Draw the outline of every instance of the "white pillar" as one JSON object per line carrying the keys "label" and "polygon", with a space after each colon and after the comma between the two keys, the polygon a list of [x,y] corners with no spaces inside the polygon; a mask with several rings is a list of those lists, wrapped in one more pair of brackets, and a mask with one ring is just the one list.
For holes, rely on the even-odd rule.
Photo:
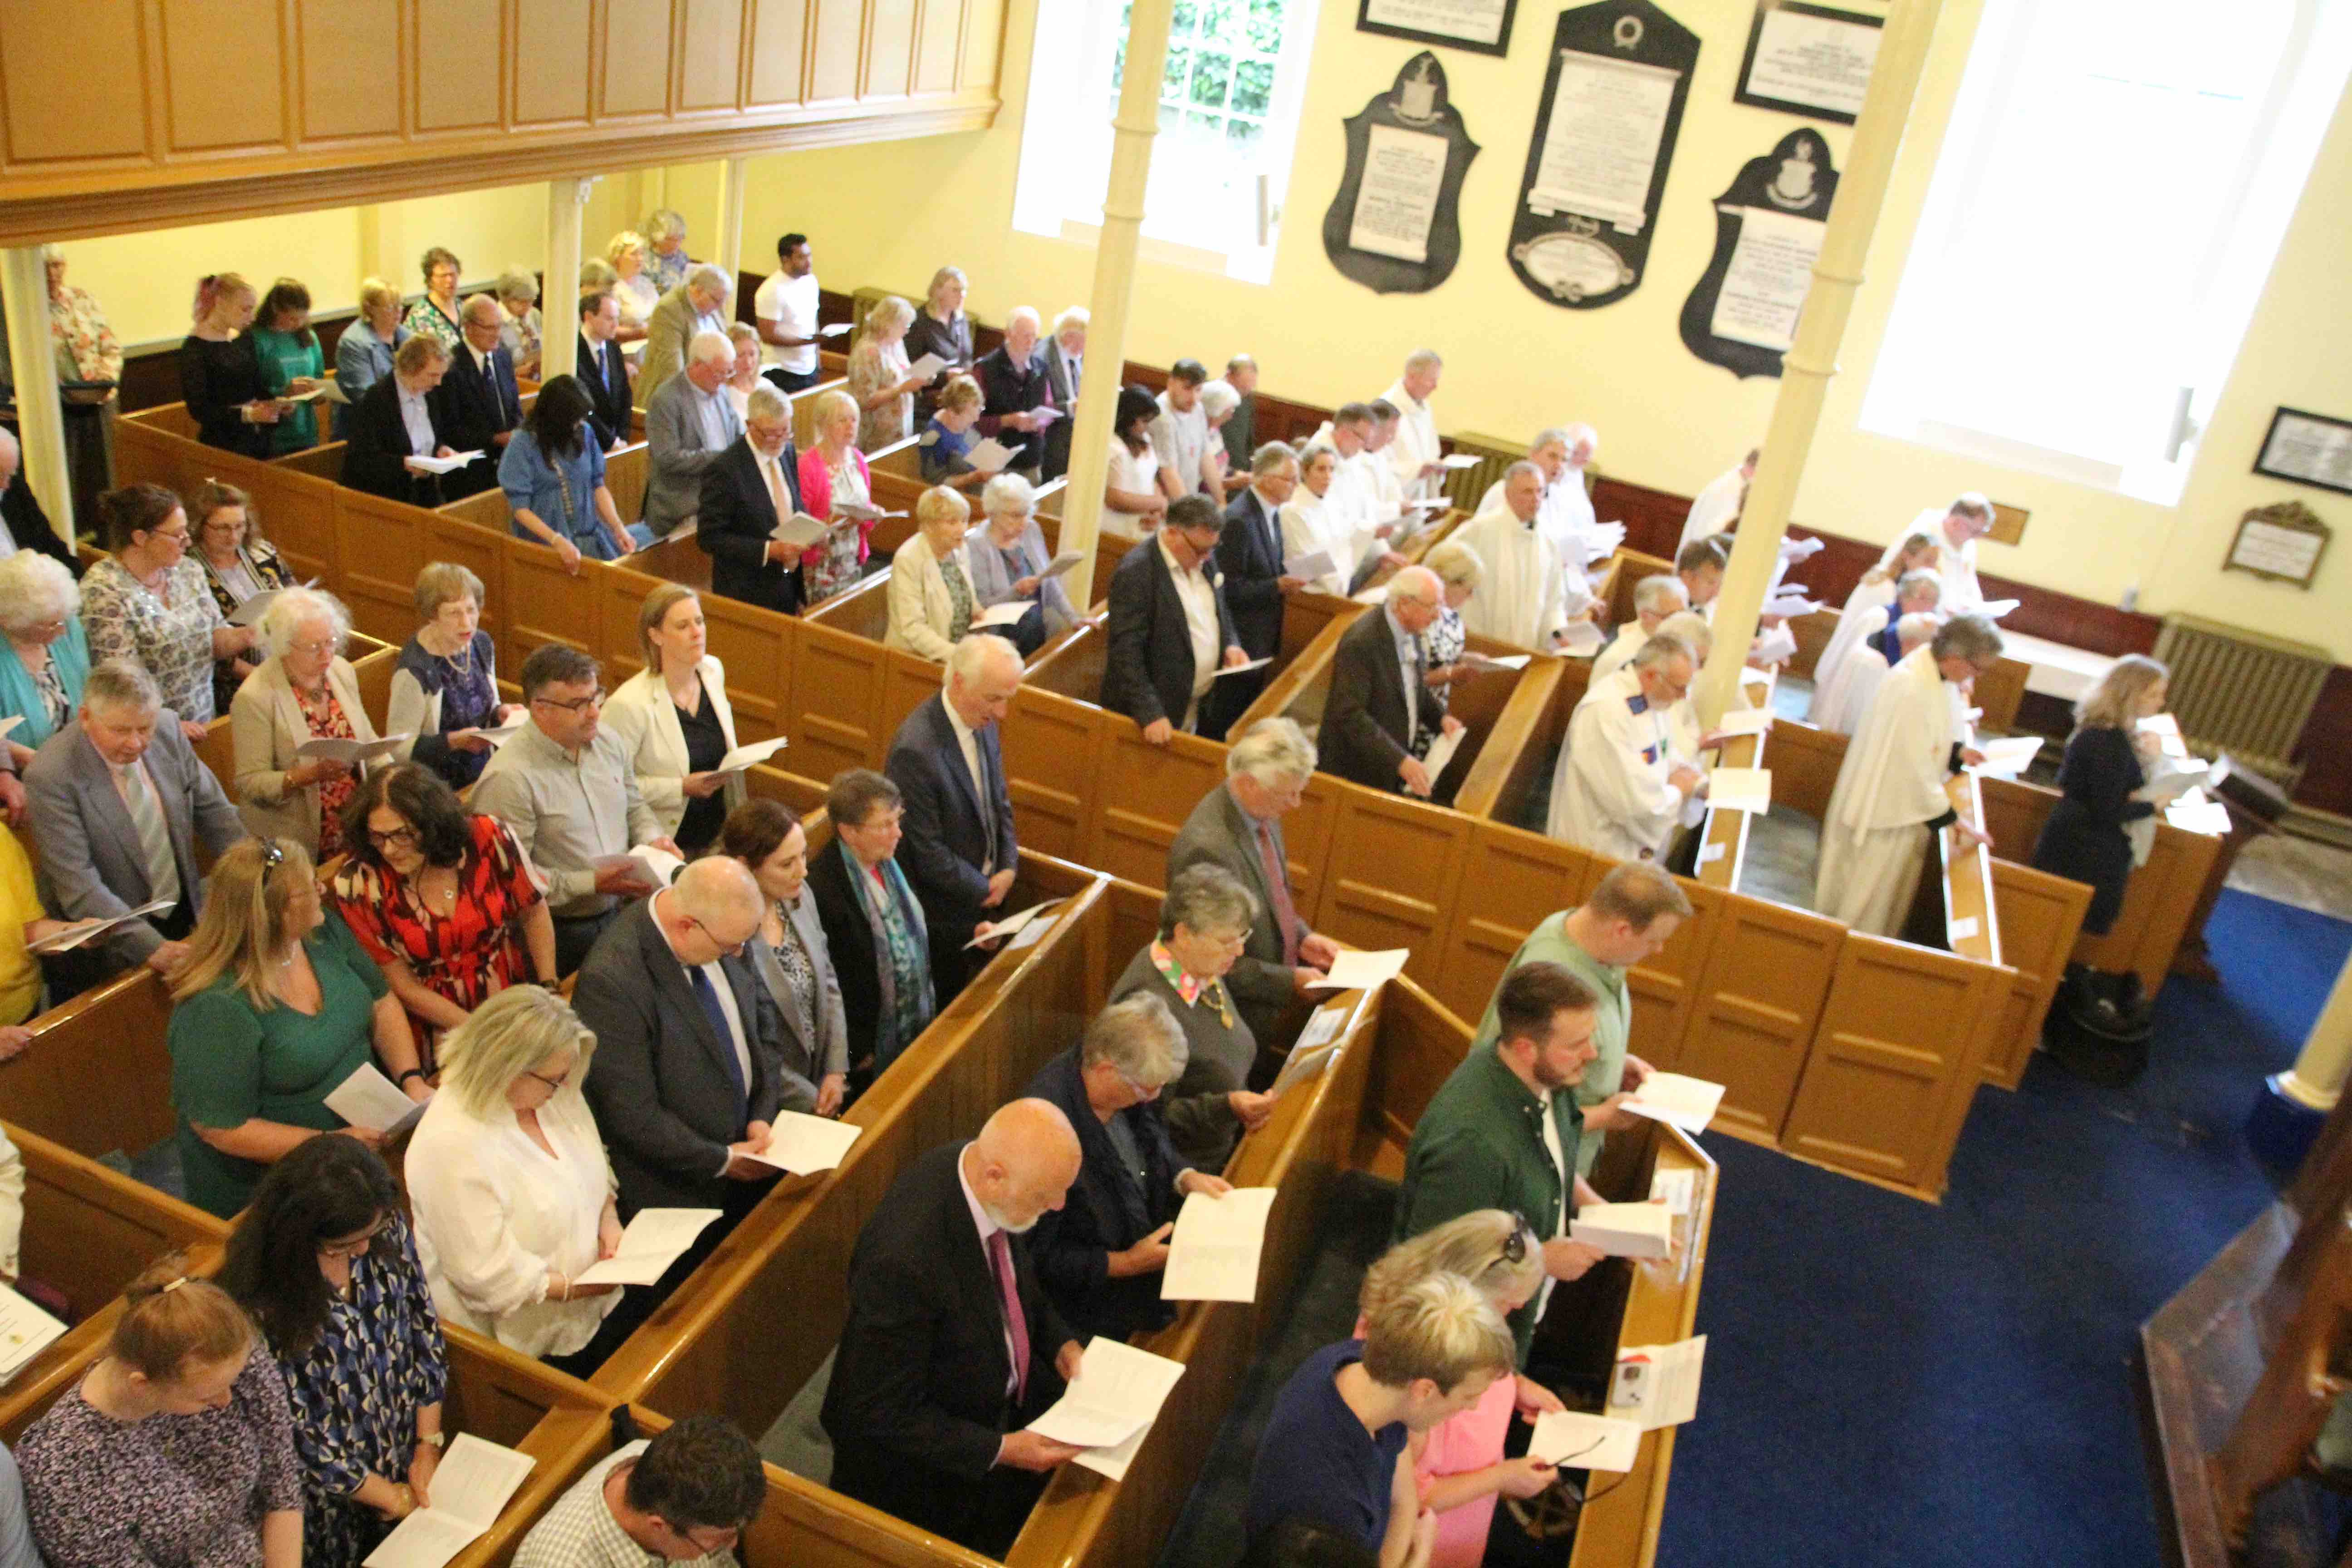
{"label": "white pillar", "polygon": [[1076,414],[1057,552],[1078,553],[1080,559],[1064,574],[1065,586],[1077,605],[1089,601],[1107,479],[1114,410],[1122,377],[1127,324],[1171,19],[1171,0],[1134,0],[1129,20],[1121,96],[1114,123],[1115,138],[1090,302],[1084,382]]}
{"label": "white pillar", "polygon": [[2352,1072],[2352,959],[2342,970],[2293,1068],[2273,1080],[2280,1093],[2313,1110],[2324,1112],[2334,1110]]}
{"label": "white pillar", "polygon": [[71,476],[67,455],[45,262],[38,245],[0,251],[0,306],[5,306],[23,455],[18,482],[28,484],[61,538],[69,542],[76,536]]}
{"label": "white pillar", "polygon": [[721,163],[718,226],[714,259],[727,271],[730,288],[734,286],[741,269],[746,158],[739,156],[727,159]]}
{"label": "white pillar", "polygon": [[548,186],[548,250],[541,295],[541,381],[575,372],[578,338],[578,277],[582,262],[583,210],[593,184],[590,180],[567,178],[551,182]]}

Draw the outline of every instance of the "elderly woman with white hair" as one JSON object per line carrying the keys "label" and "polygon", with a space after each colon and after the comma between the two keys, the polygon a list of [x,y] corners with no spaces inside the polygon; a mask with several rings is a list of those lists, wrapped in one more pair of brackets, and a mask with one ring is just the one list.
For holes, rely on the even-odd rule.
{"label": "elderly woman with white hair", "polygon": [[973,324],[963,308],[968,286],[965,273],[954,266],[941,266],[931,279],[925,302],[904,335],[904,350],[910,362],[935,353],[946,366],[919,391],[912,418],[918,427],[929,421],[935,409],[934,395],[945,377],[971,370],[975,363]]}
{"label": "elderly woman with white hair", "polygon": [[1060,577],[1045,574],[1051,557],[1035,518],[1035,491],[1025,479],[1009,472],[991,479],[982,492],[982,524],[971,534],[967,547],[976,605],[982,609],[1015,600],[1033,600],[1037,608],[1010,628],[993,628],[1009,634],[1026,658],[1048,637],[1071,629],[1086,618],[1070,599]]}
{"label": "elderly woman with white hair", "polygon": [[506,316],[499,323],[500,344],[509,351],[518,378],[539,380],[542,348],[542,319],[537,305],[540,290],[538,276],[527,267],[510,266],[499,277],[494,290]]}
{"label": "elderly woman with white hair", "polygon": [[908,438],[913,433],[914,393],[924,384],[908,374],[910,363],[903,342],[915,319],[915,308],[904,299],[891,294],[876,302],[867,311],[861,334],[848,354],[846,373],[848,390],[861,410],[856,445],[865,450],[877,450]]}
{"label": "elderly woman with white hair", "polygon": [[884,645],[942,664],[971,628],[978,610],[967,540],[971,510],[963,496],[941,485],[924,490],[914,509],[915,533],[900,546],[893,558],[887,597],[888,618]]}
{"label": "elderly woman with white hair", "polygon": [[5,738],[9,769],[21,775],[37,748],[73,719],[91,662],[87,635],[79,618],[82,593],[69,572],[53,558],[28,549],[0,560],[0,718],[17,721]]}
{"label": "elderly woman with white hair", "polygon": [[231,709],[236,793],[247,828],[257,837],[290,838],[323,862],[343,852],[342,810],[357,784],[353,763],[331,756],[299,754],[313,740],[367,742],[379,738],[360,698],[352,664],[341,656],[350,631],[349,615],[338,599],[316,589],[285,590],[263,616],[260,628],[269,655],[239,689]]}
{"label": "elderly woman with white hair", "polygon": [[1223,497],[1241,487],[1229,473],[1231,459],[1222,432],[1239,409],[1242,395],[1225,381],[1216,379],[1206,384],[1200,394],[1200,405],[1211,437],[1201,466],[1203,488],[1214,497]]}
{"label": "elderly woman with white hair", "polygon": [[687,250],[688,225],[677,211],[665,207],[656,209],[649,214],[644,230],[649,247],[645,265],[656,289],[665,293],[685,281],[692,263]]}

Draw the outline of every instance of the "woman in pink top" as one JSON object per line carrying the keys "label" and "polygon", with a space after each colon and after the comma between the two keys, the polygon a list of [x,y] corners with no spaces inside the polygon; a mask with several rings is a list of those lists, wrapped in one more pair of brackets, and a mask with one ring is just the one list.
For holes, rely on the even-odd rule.
{"label": "woman in pink top", "polygon": [[[1515,1412],[1532,1421],[1538,1415],[1566,1408],[1557,1394],[1522,1374],[1496,1381],[1479,1403],[1417,1437],[1412,1454],[1424,1504],[1437,1515],[1437,1531],[1428,1568],[1475,1568],[1483,1562],[1497,1497],[1532,1498],[1545,1490],[1558,1477],[1553,1466],[1527,1458],[1504,1458],[1505,1441]],[[1487,1295],[1498,1310],[1508,1314],[1533,1298],[1543,1278],[1541,1243],[1519,1216],[1501,1210],[1480,1210],[1458,1217],[1393,1248],[1368,1271],[1360,1294],[1360,1312],[1368,1317],[1388,1298],[1434,1273],[1456,1273]]]}

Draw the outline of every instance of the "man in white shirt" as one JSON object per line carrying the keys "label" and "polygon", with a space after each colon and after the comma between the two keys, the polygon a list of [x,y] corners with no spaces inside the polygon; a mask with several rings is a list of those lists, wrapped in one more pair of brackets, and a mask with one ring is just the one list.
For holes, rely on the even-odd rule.
{"label": "man in white shirt", "polygon": [[1747,489],[1753,478],[1760,450],[1751,447],[1739,464],[1719,475],[1699,492],[1689,510],[1677,549],[1685,548],[1696,540],[1732,530],[1743,510]]}
{"label": "man in white shirt", "polygon": [[1156,483],[1171,502],[1192,493],[1213,493],[1222,504],[1222,488],[1209,469],[1206,459],[1211,438],[1205,413],[1201,406],[1201,393],[1208,379],[1205,369],[1196,359],[1177,360],[1169,372],[1166,390],[1158,396],[1159,414],[1149,426],[1150,439],[1160,459]]}
{"label": "man in white shirt", "polygon": [[1407,499],[1433,498],[1438,493],[1441,449],[1433,408],[1428,401],[1439,384],[1443,364],[1436,352],[1424,348],[1409,356],[1401,376],[1382,396],[1400,410],[1401,418],[1396,438],[1389,447],[1389,459]]}
{"label": "man in white shirt", "polygon": [[782,235],[776,245],[780,266],[757,289],[754,305],[768,377],[789,393],[798,393],[816,384],[819,377],[818,338],[820,288],[814,270],[813,253],[805,236],[796,232]]}
{"label": "man in white shirt", "polygon": [[1693,648],[1676,638],[1658,635],[1643,645],[1626,668],[1591,687],[1576,709],[1555,775],[1548,830],[1552,837],[1614,860],[1650,860],[1662,858],[1686,804],[1704,785],[1705,773],[1680,752],[1671,710],[1687,693],[1698,664]]}
{"label": "man in white shirt", "polygon": [[757,1518],[766,1496],[764,1468],[757,1448],[725,1417],[705,1413],[684,1416],[651,1439],[628,1443],[595,1464],[535,1524],[514,1556],[515,1568],[645,1568],[647,1562],[664,1562],[683,1568],[736,1568],[735,1548],[743,1529]]}
{"label": "man in white shirt", "polygon": [[1993,522],[1992,504],[1979,492],[1964,492],[1939,514],[1935,509],[1923,510],[1883,552],[1879,565],[1890,566],[1900,553],[1904,540],[1923,531],[1936,538],[1939,545],[1937,569],[1942,579],[1941,611],[1948,616],[1973,614],[1987,602],[1977,574],[1977,541],[1990,531]]}
{"label": "man in white shirt", "polygon": [[1380,568],[1400,569],[1410,563],[1385,544],[1389,535],[1394,533],[1395,510],[1382,510],[1380,479],[1375,471],[1382,463],[1370,447],[1376,422],[1370,405],[1352,401],[1340,406],[1310,444],[1328,444],[1339,458],[1324,502],[1324,527],[1332,538],[1344,541],[1354,566],[1348,587],[1352,592]]}
{"label": "man in white shirt", "polygon": [[1412,535],[1433,513],[1426,510],[1405,515],[1406,493],[1387,455],[1396,437],[1401,420],[1401,411],[1385,398],[1377,398],[1368,404],[1372,421],[1364,449],[1372,460],[1368,464],[1377,499],[1376,515],[1383,519],[1402,518],[1396,538],[1400,541]]}
{"label": "man in white shirt", "polygon": [[1631,661],[1637,649],[1652,637],[1666,617],[1688,607],[1682,582],[1673,574],[1660,574],[1642,578],[1636,584],[1633,601],[1637,617],[1620,628],[1614,639],[1595,658],[1589,681],[1596,682],[1612,675]]}
{"label": "man in white shirt", "polygon": [[1543,476],[1537,465],[1522,459],[1506,472],[1499,505],[1483,511],[1450,536],[1471,548],[1486,568],[1480,586],[1460,612],[1466,631],[1523,647],[1548,651],[1557,644],[1569,618],[1564,573],[1557,551],[1538,526]]}

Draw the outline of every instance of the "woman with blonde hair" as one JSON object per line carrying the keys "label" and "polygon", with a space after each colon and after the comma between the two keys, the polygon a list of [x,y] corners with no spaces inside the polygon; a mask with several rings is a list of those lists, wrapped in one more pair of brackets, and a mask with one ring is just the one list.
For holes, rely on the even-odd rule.
{"label": "woman with blonde hair", "polygon": [[645,666],[613,692],[604,708],[604,721],[631,755],[642,797],[682,851],[690,857],[716,842],[730,808],[743,799],[746,788],[741,772],[717,773],[719,763],[738,745],[722,663],[709,653],[703,605],[696,590],[670,582],[650,591],[641,606],[637,628]]}
{"label": "woman with blonde hair", "polygon": [[[1538,1415],[1566,1408],[1557,1394],[1520,1373],[1496,1379],[1479,1403],[1416,1436],[1411,1448],[1417,1476],[1426,1484],[1425,1503],[1438,1517],[1429,1568],[1475,1568],[1483,1560],[1497,1497],[1531,1498],[1549,1489],[1558,1475],[1554,1466],[1527,1457],[1507,1460],[1504,1451],[1514,1411],[1531,1421]],[[1518,1215],[1489,1208],[1464,1215],[1393,1247],[1367,1272],[1360,1295],[1360,1313],[1366,1321],[1418,1282],[1438,1275],[1454,1275],[1471,1283],[1505,1318],[1536,1297],[1544,1279],[1542,1243]]]}
{"label": "woman with blonde hair", "polygon": [[861,410],[856,445],[866,450],[877,450],[907,439],[913,432],[914,394],[923,383],[909,374],[910,362],[903,342],[916,317],[912,304],[893,294],[876,302],[866,315],[862,332],[848,354],[846,371],[848,390]]}
{"label": "woman with blonde hair", "polygon": [[289,588],[269,605],[260,623],[269,655],[238,689],[230,707],[236,799],[247,830],[258,835],[289,837],[318,860],[332,859],[344,852],[341,810],[355,788],[361,766],[331,756],[300,754],[312,740],[373,742],[378,737],[359,694],[354,668],[342,654],[350,630],[349,614],[335,597],[315,589]]}
{"label": "woman with blonde hair", "polygon": [[644,236],[634,230],[623,230],[613,236],[605,256],[616,277],[610,288],[620,306],[623,324],[615,339],[625,342],[642,339],[646,335],[651,313],[659,301],[662,290],[646,269],[650,248]]}
{"label": "woman with blonde hair", "polygon": [[184,405],[197,426],[198,439],[205,444],[260,460],[269,457],[273,429],[294,406],[269,395],[252,327],[259,298],[252,285],[234,272],[205,275],[197,285],[192,310],[193,325],[178,357]]}
{"label": "woman with blonde hair", "polygon": [[357,317],[337,339],[335,382],[346,402],[337,406],[334,431],[337,438],[347,438],[350,415],[370,385],[394,372],[394,354],[410,333],[401,321],[403,301],[400,289],[381,278],[369,277],[360,284]]}
{"label": "woman with blonde hair", "polygon": [[577,1275],[617,1251],[621,1231],[614,1178],[582,1089],[596,1041],[566,1002],[542,986],[520,984],[491,996],[443,1041],[444,1086],[417,1123],[404,1165],[421,1258],[441,1318],[579,1375],[588,1376],[625,1333],[625,1325],[605,1332],[621,1296],[617,1286],[579,1284]]}
{"label": "woman with blonde hair", "polygon": [[261,1568],[299,1568],[303,1543],[303,1485],[286,1380],[244,1310],[218,1286],[191,1274],[186,1258],[174,1252],[152,1266],[130,1285],[103,1356],[32,1426],[17,1448],[29,1522],[42,1554],[54,1568],[123,1562],[257,1564]]}
{"label": "woman with blonde hair", "polygon": [[747,419],[749,396],[752,389],[762,383],[761,341],[757,328],[747,322],[734,321],[728,325],[727,335],[735,353],[732,369],[723,385],[740,420]]}
{"label": "woman with blonde hair", "polygon": [[1936,572],[1941,552],[1935,534],[1916,530],[1906,535],[1885,561],[1865,572],[1846,600],[1832,637],[1817,658],[1813,674],[1813,696],[1807,720],[1818,725],[1830,714],[1825,694],[1844,659],[1867,632],[1868,611],[1882,608],[1892,610],[1896,602],[1901,580],[1910,572]]}
{"label": "woman with blonde hair", "polygon": [[189,1201],[226,1218],[244,1207],[266,1166],[313,1135],[341,1130],[375,1147],[380,1131],[349,1128],[324,1099],[372,1058],[415,1101],[429,1098],[405,1012],[383,974],[340,919],[324,908],[311,859],[298,842],[252,837],[223,853],[207,881],[205,907],[172,983],[174,1005],[168,1031],[178,1138]]}
{"label": "woman with blonde hair", "polygon": [[[831,522],[844,520],[844,505],[871,508],[870,468],[856,441],[861,419],[855,397],[837,387],[819,395],[812,410],[812,447],[798,455],[796,469],[803,509],[812,516]],[[812,608],[856,584],[862,575],[877,519],[864,518],[853,528],[834,529],[824,545],[811,547],[802,560],[804,607]]]}
{"label": "woman with blonde hair", "polygon": [[908,651],[936,663],[946,663],[956,644],[970,631],[978,608],[967,544],[971,508],[964,497],[944,487],[935,486],[923,492],[914,507],[916,531],[894,554],[889,585],[885,647]]}
{"label": "woman with blonde hair", "polygon": [[954,266],[942,266],[933,274],[925,302],[904,334],[904,352],[910,362],[933,353],[945,363],[945,368],[919,393],[912,420],[919,426],[928,422],[935,407],[931,389],[940,385],[940,377],[970,372],[975,362],[972,322],[963,308],[967,289],[966,274]]}

